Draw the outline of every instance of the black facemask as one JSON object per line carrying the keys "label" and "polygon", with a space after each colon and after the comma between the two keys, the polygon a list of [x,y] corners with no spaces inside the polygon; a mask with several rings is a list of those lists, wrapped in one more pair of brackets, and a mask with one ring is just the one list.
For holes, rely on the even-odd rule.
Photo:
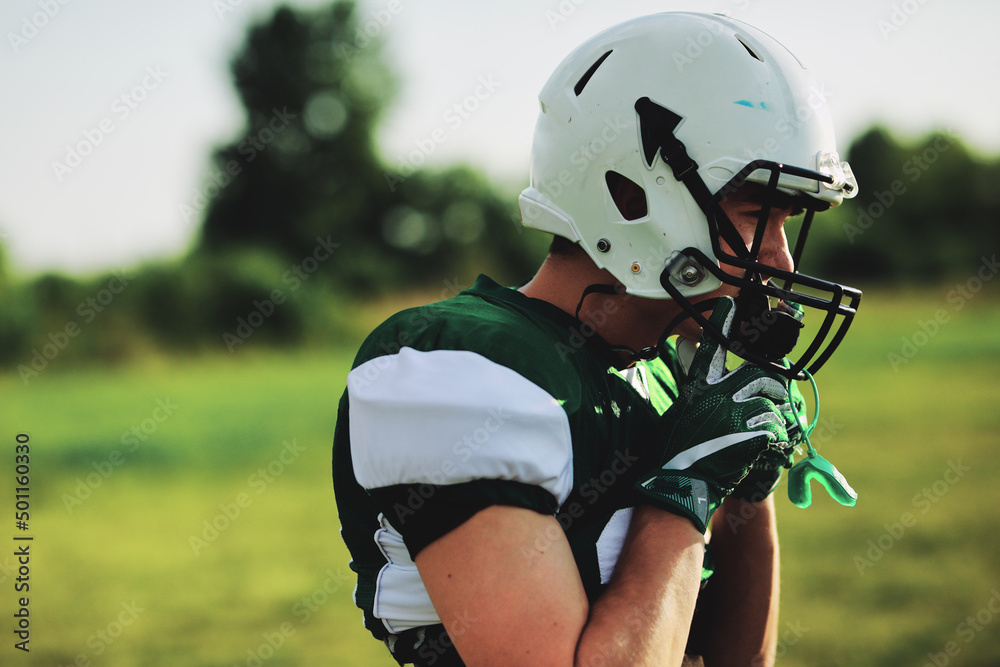
{"label": "black facemask", "polygon": [[[759,256],[772,204],[783,196],[777,185],[783,175],[817,182],[817,186],[833,183],[833,177],[827,174],[764,160],[751,161],[717,193],[711,193],[699,174],[697,163],[690,157],[684,144],[674,133],[682,119],[679,115],[647,98],[641,98],[634,104],[640,123],[640,137],[647,166],[658,156],[666,162],[679,182],[683,183],[707,218],[715,257],[708,257],[695,247],[686,248],[672,258],[660,276],[660,285],[684,309],[684,315],[692,318],[722,345],[740,357],[790,378],[803,379],[803,369],[815,374],[838,347],[854,318],[862,294],[857,289],[799,273],[797,269],[814,213],[828,205],[806,196],[801,197],[808,207],[792,255],[794,268],[790,271],[760,263]],[[738,322],[729,338],[710,325],[703,311],[711,307],[709,303],[694,304],[679,291],[697,284],[708,272],[721,282],[740,289],[736,300]],[[719,204],[726,195],[744,184],[749,176],[760,170],[770,173],[763,195],[763,205],[750,249]],[[796,359],[786,359],[798,341],[804,312],[821,311],[823,319],[808,346]],[[735,267],[740,277],[728,274],[718,264]],[[732,249],[732,253],[723,252],[722,239]]]}

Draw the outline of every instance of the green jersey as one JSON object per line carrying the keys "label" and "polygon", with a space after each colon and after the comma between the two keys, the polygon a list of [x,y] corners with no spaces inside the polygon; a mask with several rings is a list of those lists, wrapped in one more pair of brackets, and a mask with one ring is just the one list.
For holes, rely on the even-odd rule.
{"label": "green jersey", "polygon": [[[363,344],[351,369],[340,405],[333,449],[333,475],[342,536],[352,556],[351,568],[358,575],[354,601],[362,609],[366,628],[386,643],[398,661],[437,665],[460,664],[413,563],[420,550],[486,507],[499,504],[525,508],[556,517],[574,555],[586,593],[592,602],[604,590],[616,566],[636,500],[631,490],[637,478],[657,464],[663,446],[657,422],[678,394],[675,379],[681,373],[673,346],[661,358],[630,365],[589,327],[547,302],[533,299],[481,276],[473,287],[443,302],[402,311],[379,326]],[[601,312],[612,318],[616,302],[607,299]],[[522,556],[530,560],[535,549],[525,544]]]}

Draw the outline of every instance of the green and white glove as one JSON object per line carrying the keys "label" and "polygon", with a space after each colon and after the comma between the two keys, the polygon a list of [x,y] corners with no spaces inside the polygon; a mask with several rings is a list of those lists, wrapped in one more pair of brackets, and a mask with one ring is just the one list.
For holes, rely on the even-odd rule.
{"label": "green and white glove", "polygon": [[[726,350],[704,332],[677,400],[661,418],[666,443],[662,464],[638,480],[636,489],[642,501],[689,518],[702,533],[706,531],[713,513],[746,475],[760,455],[789,447],[785,419],[777,405],[788,401],[787,383],[781,377],[746,362],[730,372],[725,369]],[[728,338],[732,324],[735,305],[730,297],[721,297],[709,321]]]}
{"label": "green and white glove", "polygon": [[[792,464],[792,456],[796,446],[804,441],[804,433],[808,425],[805,413],[806,409],[805,400],[794,381],[788,381],[789,396],[787,401],[777,406],[784,418],[788,440],[782,447],[765,451],[752,467],[750,471],[733,492],[733,497],[750,502],[760,502],[773,493],[779,482],[782,468],[790,468]],[[795,406],[794,412],[791,405]]]}

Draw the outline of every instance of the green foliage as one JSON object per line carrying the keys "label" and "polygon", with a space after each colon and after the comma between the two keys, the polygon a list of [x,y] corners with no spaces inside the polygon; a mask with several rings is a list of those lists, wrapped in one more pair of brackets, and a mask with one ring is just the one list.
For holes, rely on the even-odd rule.
{"label": "green foliage", "polygon": [[9,285],[4,285],[0,292],[0,347],[0,366],[9,366],[16,363],[30,347],[31,333],[39,317],[37,306],[30,300],[27,290],[15,288]]}
{"label": "green foliage", "polygon": [[189,258],[178,267],[154,267],[145,272],[139,282],[141,293],[136,297],[144,326],[164,345],[183,348],[209,343],[236,328],[240,319],[246,319],[255,311],[260,313],[266,323],[253,328],[258,341],[285,345],[302,342],[305,316],[301,300],[288,297],[287,286],[282,280],[282,267],[274,256],[262,251],[245,250],[231,253],[211,261],[204,257],[196,256]]}
{"label": "green foliage", "polygon": [[537,258],[511,222],[517,215],[515,198],[503,196],[479,175],[466,168],[396,174],[380,165],[372,142],[377,119],[392,93],[392,80],[382,60],[378,42],[361,33],[352,3],[340,2],[317,10],[279,9],[269,19],[251,29],[232,66],[234,81],[247,112],[247,128],[241,137],[216,152],[212,172],[225,184],[210,201],[203,225],[201,250],[214,256],[241,247],[265,248],[284,259],[297,262],[310,253],[318,237],[329,236],[344,249],[322,278],[345,294],[363,296],[440,281],[467,265],[476,244],[493,249],[493,265],[503,265],[523,279]]}
{"label": "green foliage", "polygon": [[983,160],[973,156],[958,137],[936,132],[911,142],[899,142],[881,127],[874,127],[853,142],[847,156],[860,185],[859,197],[818,218],[803,264],[807,272],[833,276],[840,280],[930,282],[972,271],[980,263],[983,253],[993,254],[1000,243],[1000,229],[995,222],[1000,216],[1000,195],[993,184],[1000,175],[1000,159]]}
{"label": "green foliage", "polygon": [[215,173],[231,175],[231,180],[210,202],[202,232],[203,248],[216,251],[242,246],[267,247],[294,261],[309,252],[317,236],[329,234],[341,239],[347,230],[360,237],[372,236],[373,223],[386,208],[378,196],[384,189],[381,170],[374,156],[371,133],[393,87],[375,43],[362,50],[352,46],[357,25],[352,2],[340,2],[310,11],[280,7],[268,20],[251,28],[232,65],[233,79],[247,113],[247,125],[241,136],[215,153]]}
{"label": "green foliage", "polygon": [[[45,275],[29,283],[2,287],[3,306],[0,310],[0,365],[19,371],[27,385],[43,374],[69,371],[86,364],[130,361],[163,354],[231,352],[267,347],[328,346],[353,329],[349,303],[322,282],[323,273],[339,249],[314,253],[306,263],[284,262],[270,252],[247,248],[217,256],[193,255],[178,261],[150,264],[129,272],[108,273],[89,279],[72,280],[58,275]],[[317,254],[328,258],[323,263],[314,258]]]}

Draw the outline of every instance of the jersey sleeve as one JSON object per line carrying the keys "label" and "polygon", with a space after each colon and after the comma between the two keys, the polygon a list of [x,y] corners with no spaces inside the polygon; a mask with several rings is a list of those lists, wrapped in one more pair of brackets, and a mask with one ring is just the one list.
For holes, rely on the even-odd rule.
{"label": "jersey sleeve", "polygon": [[462,350],[421,351],[404,347],[398,353],[375,357],[355,367],[348,376],[351,456],[357,481],[375,501],[383,515],[403,537],[411,557],[485,507],[500,504],[553,514],[566,499],[572,485],[572,449],[569,422],[563,406],[548,392],[515,371],[474,352]]}

